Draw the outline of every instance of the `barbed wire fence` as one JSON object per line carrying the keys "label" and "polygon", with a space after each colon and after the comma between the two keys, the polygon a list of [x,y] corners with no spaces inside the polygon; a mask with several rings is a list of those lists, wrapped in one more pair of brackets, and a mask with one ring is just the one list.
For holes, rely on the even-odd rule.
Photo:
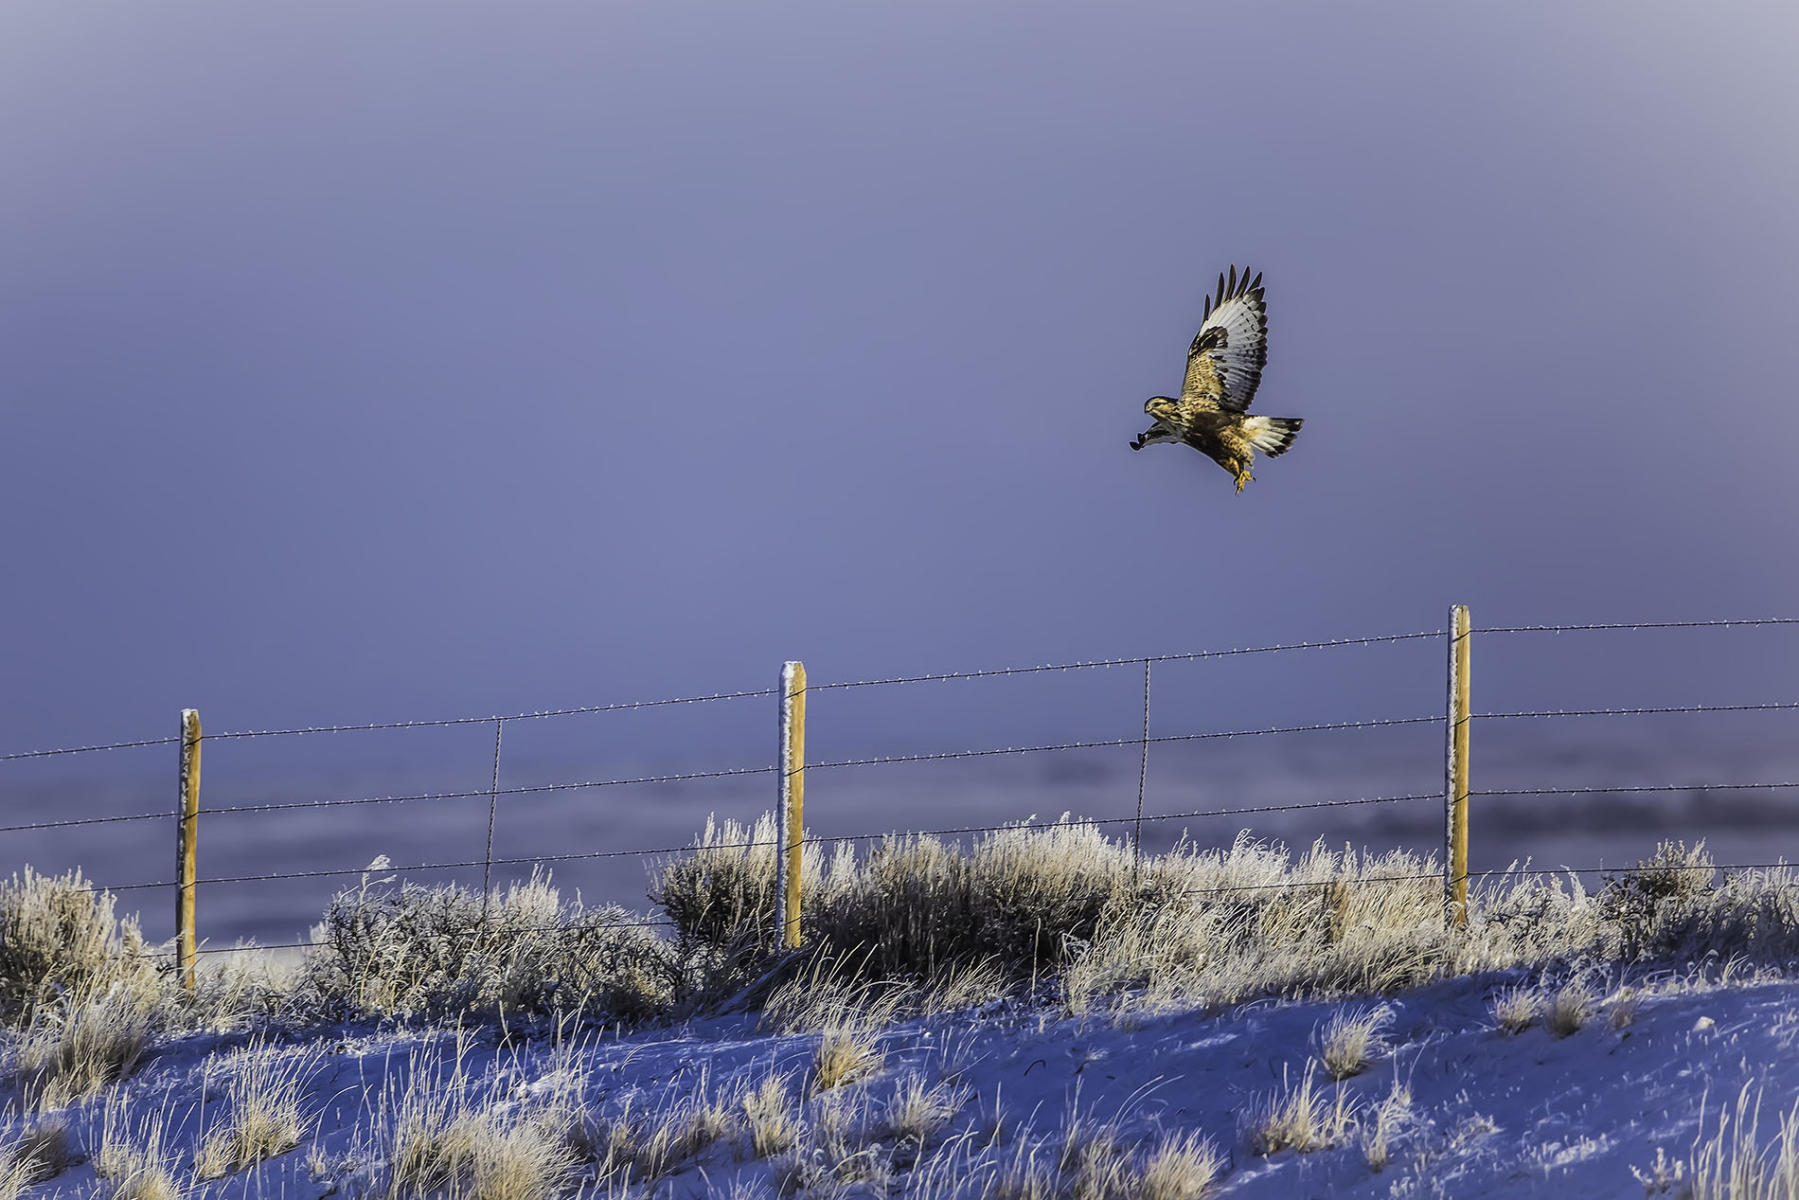
{"label": "barbed wire fence", "polygon": [[[109,892],[170,890],[176,909],[175,966],[190,979],[199,955],[303,947],[309,942],[201,947],[196,926],[196,891],[207,886],[369,876],[370,866],[204,876],[198,872],[196,826],[199,818],[487,798],[485,837],[481,857],[382,866],[395,877],[480,867],[484,910],[498,869],[691,852],[695,844],[495,856],[495,835],[504,798],[759,776],[775,776],[779,834],[772,840],[707,841],[716,850],[776,845],[778,911],[775,938],[792,946],[799,938],[799,880],[805,844],[855,844],[901,835],[951,837],[1001,832],[1019,821],[817,836],[805,833],[803,801],[805,773],[1133,746],[1138,751],[1136,804],[1133,815],[1035,822],[1031,828],[1127,826],[1134,863],[1141,857],[1144,824],[1363,806],[1442,803],[1445,828],[1440,871],[1356,877],[1354,884],[1441,882],[1447,922],[1466,920],[1468,882],[1532,873],[1528,868],[1470,871],[1466,863],[1470,798],[1655,793],[1699,790],[1739,792],[1799,788],[1799,780],[1727,781],[1694,784],[1560,785],[1483,789],[1471,788],[1469,729],[1480,722],[1799,710],[1799,700],[1680,705],[1475,712],[1470,701],[1471,644],[1481,638],[1579,633],[1793,626],[1799,618],[1497,626],[1475,631],[1464,606],[1454,606],[1444,629],[1096,660],[808,683],[800,663],[787,664],[779,687],[472,717],[201,732],[197,712],[183,710],[181,734],[0,754],[0,765],[172,745],[179,748],[180,799],[172,809],[0,824],[0,835],[174,820],[177,846],[175,878],[95,886]],[[832,692],[1129,668],[1142,671],[1141,709],[1138,735],[805,761],[805,699],[828,704]],[[1447,700],[1443,711],[1337,721],[1152,733],[1152,675],[1158,664],[1430,641],[1445,645]],[[1151,813],[1143,811],[1153,746],[1435,724],[1445,730],[1444,785],[1437,790]],[[202,746],[220,742],[472,726],[493,728],[491,766],[486,787],[204,807],[199,803]],[[556,717],[772,700],[782,715],[776,762],[502,787],[506,727]],[[592,924],[593,929],[673,927],[664,917]],[[1250,891],[1308,885],[1290,881],[1194,889],[1200,892]],[[1564,871],[1626,873],[1648,867],[1564,867]],[[1727,869],[1773,869],[1786,862],[1721,864]]]}

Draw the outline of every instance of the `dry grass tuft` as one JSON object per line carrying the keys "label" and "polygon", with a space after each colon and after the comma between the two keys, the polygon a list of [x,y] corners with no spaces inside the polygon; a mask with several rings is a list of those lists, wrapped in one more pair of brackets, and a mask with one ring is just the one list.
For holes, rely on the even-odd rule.
{"label": "dry grass tuft", "polygon": [[1384,1034],[1393,1017],[1391,1007],[1381,1005],[1356,1011],[1339,1010],[1331,1019],[1319,1039],[1321,1062],[1333,1080],[1340,1081],[1363,1072],[1373,1059],[1384,1053],[1386,1048]]}
{"label": "dry grass tuft", "polygon": [[1411,1114],[1412,1096],[1409,1088],[1395,1081],[1389,1093],[1375,1109],[1372,1120],[1364,1123],[1361,1132],[1361,1143],[1364,1159],[1371,1171],[1380,1172],[1390,1163],[1393,1139]]}
{"label": "dry grass tuft", "polygon": [[814,1056],[810,1081],[811,1088],[815,1093],[827,1091],[864,1078],[878,1071],[884,1062],[884,1055],[876,1039],[871,1034],[849,1029],[835,1028],[824,1031]]}
{"label": "dry grass tuft", "polygon": [[1355,1104],[1347,1090],[1340,1085],[1334,1089],[1334,1099],[1328,1100],[1313,1086],[1313,1076],[1308,1064],[1297,1087],[1289,1085],[1284,1071],[1282,1089],[1268,1095],[1250,1110],[1246,1120],[1251,1152],[1268,1157],[1285,1149],[1308,1153],[1341,1145],[1348,1137],[1355,1124]]}
{"label": "dry grass tuft", "polygon": [[[1751,1099],[1751,1087],[1746,1085],[1737,1098],[1734,1114],[1720,1107],[1715,1133],[1706,1137],[1704,1112],[1686,1174],[1690,1177],[1690,1190],[1685,1193],[1691,1200],[1799,1200],[1799,1102],[1781,1118],[1779,1129],[1771,1146],[1761,1144],[1758,1127],[1762,1097],[1758,1090]],[[1678,1180],[1680,1173],[1678,1164],[1672,1172],[1657,1172]]]}
{"label": "dry grass tuft", "polygon": [[181,1200],[184,1192],[177,1180],[177,1157],[169,1142],[163,1113],[158,1109],[134,1122],[127,1117],[123,1093],[113,1093],[105,1106],[99,1147],[94,1156],[95,1175],[107,1183],[105,1194],[108,1200]]}
{"label": "dry grass tuft", "polygon": [[76,871],[57,877],[38,875],[29,866],[0,885],[0,1020],[16,1024],[31,1024],[40,1009],[50,1005],[65,1010],[81,1006],[98,995],[124,987],[148,995],[156,989],[155,963],[133,918],[115,919],[115,897],[97,890]]}
{"label": "dry grass tuft", "polygon": [[1226,1169],[1223,1157],[1210,1142],[1194,1132],[1169,1136],[1146,1151],[1125,1140],[1115,1120],[1096,1124],[1074,1115],[1057,1140],[1021,1139],[1007,1160],[993,1168],[980,1194],[984,1200],[1195,1200],[1210,1193]]}
{"label": "dry grass tuft", "polygon": [[1597,1010],[1597,999],[1589,987],[1581,981],[1571,980],[1554,993],[1544,1010],[1544,1023],[1550,1033],[1559,1038],[1567,1037],[1583,1028]]}
{"label": "dry grass tuft", "polygon": [[321,1052],[313,1048],[286,1055],[256,1044],[234,1052],[226,1065],[231,1074],[223,1090],[229,1109],[226,1119],[206,1132],[195,1155],[195,1176],[205,1181],[236,1172],[292,1150],[305,1138],[314,1120],[301,1104],[312,1078],[319,1067]]}
{"label": "dry grass tuft", "polygon": [[435,1047],[414,1053],[404,1092],[383,1096],[378,1145],[386,1164],[385,1196],[395,1200],[447,1192],[462,1200],[537,1200],[558,1193],[576,1166],[567,1135],[545,1114],[518,1108],[486,1110],[473,1105],[461,1067],[464,1045],[458,1044],[456,1061],[446,1078]]}
{"label": "dry grass tuft", "polygon": [[882,1136],[920,1148],[928,1145],[970,1100],[972,1094],[969,1089],[927,1084],[922,1074],[910,1073],[901,1080],[884,1108],[880,1128]]}
{"label": "dry grass tuft", "polygon": [[1210,1191],[1223,1174],[1225,1162],[1215,1145],[1194,1131],[1167,1138],[1150,1153],[1134,1193],[1137,1200],[1198,1200]]}
{"label": "dry grass tuft", "polygon": [[145,995],[128,986],[119,986],[64,1013],[50,1008],[39,1009],[37,1020],[19,1040],[16,1053],[17,1067],[27,1096],[36,1108],[48,1111],[95,1094],[113,1082],[129,1075],[143,1056],[152,1034],[153,1020]]}
{"label": "dry grass tuft", "polygon": [[756,1087],[745,1092],[740,1102],[748,1125],[752,1152],[758,1159],[785,1152],[794,1145],[804,1129],[787,1076],[771,1074]]}
{"label": "dry grass tuft", "polygon": [[1535,1023],[1543,1006],[1543,997],[1536,988],[1512,987],[1502,990],[1494,996],[1490,1006],[1491,1015],[1497,1026],[1506,1033],[1514,1035],[1521,1033]]}
{"label": "dry grass tuft", "polygon": [[1008,988],[1005,974],[995,962],[989,959],[952,966],[946,969],[923,997],[920,1007],[922,1015],[939,1015],[977,1007],[1007,995]]}
{"label": "dry grass tuft", "polygon": [[69,1139],[67,1125],[59,1119],[41,1122],[23,1131],[12,1146],[0,1152],[0,1200],[13,1200],[30,1187],[56,1177],[74,1163],[75,1157]]}
{"label": "dry grass tuft", "polygon": [[864,1032],[882,1029],[897,1019],[912,997],[906,986],[884,980],[857,980],[850,965],[820,954],[804,970],[772,991],[762,1011],[760,1027],[783,1033],[802,1033],[834,1030]]}

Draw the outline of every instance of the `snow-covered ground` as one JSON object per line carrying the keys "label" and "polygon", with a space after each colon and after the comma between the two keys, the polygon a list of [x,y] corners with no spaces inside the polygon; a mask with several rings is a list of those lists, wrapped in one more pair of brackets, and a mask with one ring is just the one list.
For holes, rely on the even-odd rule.
{"label": "snow-covered ground", "polygon": [[[460,1062],[473,1109],[519,1109],[559,1094],[592,1114],[665,1114],[694,1099],[789,1074],[806,1119],[818,1121],[821,1104],[879,1106],[912,1075],[943,1088],[958,1107],[910,1169],[896,1171],[887,1184],[895,1194],[979,1196],[996,1164],[1018,1161],[1035,1139],[1059,1148],[1071,1119],[1089,1127],[1112,1121],[1125,1142],[1152,1145],[1173,1131],[1199,1130],[1217,1146],[1227,1166],[1217,1194],[1235,1197],[1637,1197],[1647,1190],[1638,1177],[1663,1150],[1669,1163],[1689,1158],[1704,1108],[1708,1135],[1747,1083],[1765,1090],[1761,1136],[1769,1141],[1799,1094],[1799,982],[1677,983],[1606,994],[1585,1027],[1559,1038],[1539,1024],[1513,1035],[1495,1026],[1492,998],[1523,977],[1462,978],[1389,999],[1388,1048],[1367,1070],[1341,1084],[1356,1110],[1357,1130],[1335,1148],[1257,1156],[1248,1125],[1259,1104],[1312,1072],[1328,1103],[1337,1089],[1316,1065],[1321,1029],[1334,1013],[1371,1004],[1263,1002],[1224,1011],[1077,1019],[1015,1001],[893,1024],[877,1035],[883,1059],[876,1073],[805,1102],[798,1095],[821,1035],[760,1032],[755,1014],[711,1018],[624,1035],[573,1034],[559,1051],[549,1039],[503,1038],[493,1026],[464,1031]],[[305,1106],[318,1117],[314,1143],[220,1181],[189,1181],[200,1131],[220,1117],[224,1055],[244,1042],[242,1035],[194,1037],[160,1046],[116,1092],[127,1125],[161,1115],[187,1196],[317,1197],[371,1190],[379,1181],[377,1113],[412,1086],[412,1075],[456,1060],[455,1035],[437,1031],[353,1026],[279,1051],[311,1058]],[[753,1156],[742,1134],[712,1145],[639,1196],[777,1195],[769,1160]],[[90,1159],[24,1194],[42,1197],[107,1195]],[[1388,1106],[1393,1133],[1385,1169],[1373,1170],[1365,1143],[1376,1111],[1397,1089],[1410,1090],[1410,1107]],[[72,1143],[90,1155],[103,1135],[102,1099],[66,1110]]]}

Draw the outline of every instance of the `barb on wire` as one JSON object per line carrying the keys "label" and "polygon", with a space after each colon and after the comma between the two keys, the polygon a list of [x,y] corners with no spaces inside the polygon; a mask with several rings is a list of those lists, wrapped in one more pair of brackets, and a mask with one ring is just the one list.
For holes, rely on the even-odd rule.
{"label": "barb on wire", "polygon": [[923,753],[828,761],[806,764],[812,769],[867,766],[1081,749],[1106,748],[1152,744],[1326,731],[1336,731],[1444,722],[1444,718],[1440,713],[1427,716],[1374,719],[1362,721],[1319,723],[1289,726],[1153,736],[1148,738],[1131,737],[1026,746]]}
{"label": "barb on wire", "polygon": [[1524,711],[1484,713],[1476,712],[1474,716],[1480,719],[1507,719],[1644,715],[1716,712],[1771,711],[1799,709],[1799,702],[1771,702],[1744,704],[1672,706]]}
{"label": "barb on wire", "polygon": [[808,684],[810,690],[829,690],[985,678],[1001,676],[1107,668],[1161,662],[1186,661],[1290,651],[1381,644],[1440,637],[1443,630],[1412,633],[1277,644],[1240,648],[1107,659],[1018,667],[956,671],[860,680]]}
{"label": "barb on wire", "polygon": [[1681,628],[1776,626],[1799,624],[1799,618],[1758,618],[1652,622],[1608,623],[1585,623],[1561,625],[1523,625],[1491,627],[1474,630],[1477,635],[1489,634],[1550,633],[1585,631],[1643,630]]}

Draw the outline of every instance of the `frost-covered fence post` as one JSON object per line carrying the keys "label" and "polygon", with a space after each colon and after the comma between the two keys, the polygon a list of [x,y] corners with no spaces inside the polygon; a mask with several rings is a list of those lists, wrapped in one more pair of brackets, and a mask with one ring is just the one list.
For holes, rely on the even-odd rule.
{"label": "frost-covered fence post", "polygon": [[1446,745],[1445,883],[1445,916],[1450,927],[1465,927],[1467,919],[1467,880],[1470,704],[1470,668],[1471,626],[1469,610],[1465,605],[1453,605],[1450,611]]}
{"label": "frost-covered fence post", "polygon": [[806,676],[803,663],[791,660],[784,665],[781,676],[780,703],[779,795],[777,861],[777,941],[781,947],[791,949],[800,946],[803,817],[805,709]]}
{"label": "frost-covered fence post", "polygon": [[197,710],[183,709],[181,715],[180,794],[177,813],[178,818],[175,941],[178,968],[185,988],[195,987],[196,938],[195,923],[195,888],[197,864],[196,840],[199,811],[201,748],[202,732]]}

